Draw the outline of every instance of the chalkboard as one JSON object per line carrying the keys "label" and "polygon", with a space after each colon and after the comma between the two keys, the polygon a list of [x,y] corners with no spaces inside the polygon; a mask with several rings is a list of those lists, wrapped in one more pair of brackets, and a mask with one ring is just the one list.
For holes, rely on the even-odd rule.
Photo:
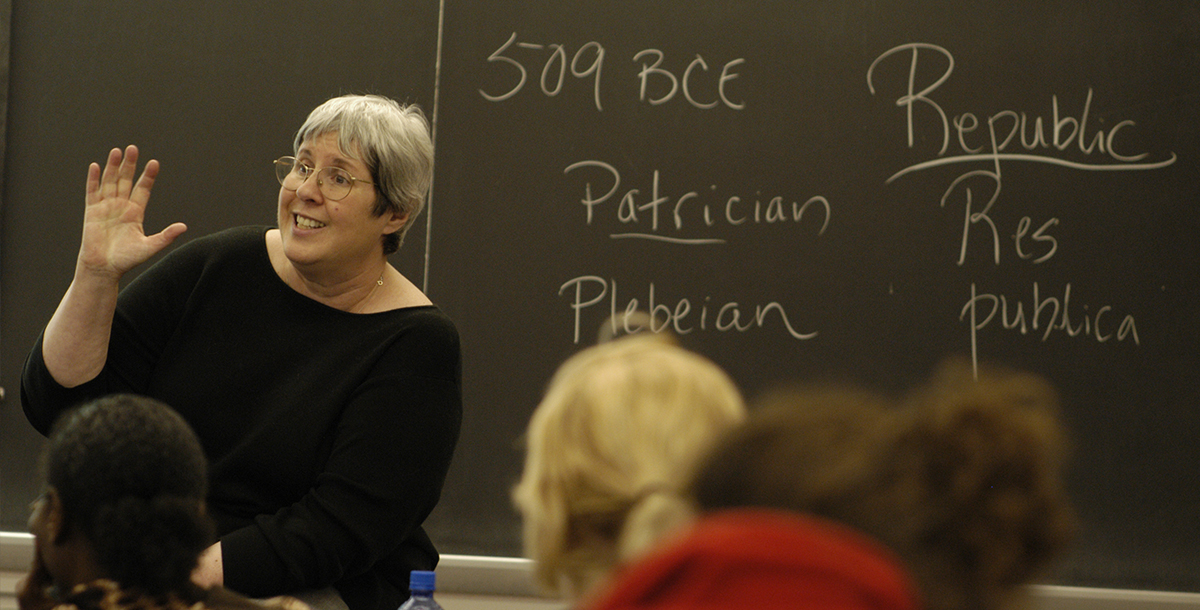
{"label": "chalkboard", "polygon": [[[1078,546],[1053,575],[1055,584],[1200,591],[1200,452],[1194,439],[1200,429],[1200,210],[1200,5],[1187,1],[832,2],[600,2],[497,0],[485,3],[386,3],[298,13],[273,4],[221,8],[129,7],[103,19],[18,3],[14,8],[13,84],[5,195],[5,253],[38,253],[37,264],[5,260],[4,384],[15,388],[15,368],[69,280],[83,167],[113,145],[136,142],[179,173],[156,188],[152,225],[185,219],[195,236],[234,223],[271,222],[275,187],[266,167],[311,105],[340,91],[368,90],[416,101],[435,111],[437,162],[427,232],[411,236],[397,261],[456,321],[464,340],[464,435],[430,531],[443,553],[519,556],[519,523],[507,495],[519,474],[524,426],[556,365],[594,340],[611,313],[652,309],[683,342],[725,367],[751,397],[778,383],[804,378],[839,378],[894,392],[920,381],[947,354],[1042,372],[1060,389],[1075,448],[1070,483],[1084,526]],[[12,399],[4,405],[4,527],[21,527],[24,466],[7,440],[19,437],[22,457],[35,445]],[[15,305],[26,317],[14,331],[7,322]],[[133,29],[137,51],[119,47]]]}
{"label": "chalkboard", "polygon": [[914,383],[950,352],[1041,371],[1061,388],[1077,447],[1073,487],[1086,526],[1079,548],[1058,577],[1071,584],[1200,590],[1200,484],[1197,280],[1200,117],[1200,8],[1189,2],[860,2],[488,2],[488,10],[447,10],[443,46],[435,221],[431,233],[430,283],[464,333],[469,423],[445,502],[442,538],[471,553],[519,553],[506,494],[518,471],[521,430],[557,362],[595,339],[603,320],[630,307],[655,310],[685,342],[723,365],[752,395],[775,383],[802,377],[848,378],[892,391]]}

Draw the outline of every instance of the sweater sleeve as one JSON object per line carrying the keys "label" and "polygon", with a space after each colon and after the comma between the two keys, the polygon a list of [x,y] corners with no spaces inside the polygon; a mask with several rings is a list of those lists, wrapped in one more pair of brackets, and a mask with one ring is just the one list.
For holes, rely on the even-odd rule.
{"label": "sweater sleeve", "polygon": [[147,382],[162,346],[174,330],[203,256],[206,240],[197,240],[174,251],[147,269],[121,291],[113,321],[105,365],[96,378],[73,388],[66,388],[56,382],[46,366],[42,353],[43,336],[39,337],[27,358],[22,372],[21,389],[22,405],[27,418],[36,430],[46,436],[56,418],[67,409],[82,402],[116,392],[145,393]]}
{"label": "sweater sleeve", "polygon": [[40,335],[24,364],[20,388],[22,405],[27,419],[34,428],[43,435],[48,435],[53,424],[59,415],[72,406],[101,395],[108,394],[106,380],[103,375],[84,384],[71,388],[66,388],[57,383],[47,368],[42,355],[42,339]]}
{"label": "sweater sleeve", "polygon": [[[304,588],[319,588],[359,576],[389,557],[423,552],[429,570],[436,562],[436,554],[420,526],[438,501],[461,426],[461,365],[458,335],[449,319],[435,311],[421,316],[423,322],[400,334],[376,363],[337,421],[331,454],[313,487],[298,501],[271,514],[257,516],[252,523],[221,537],[225,586],[251,596],[268,596]],[[403,592],[407,580],[397,586]]]}

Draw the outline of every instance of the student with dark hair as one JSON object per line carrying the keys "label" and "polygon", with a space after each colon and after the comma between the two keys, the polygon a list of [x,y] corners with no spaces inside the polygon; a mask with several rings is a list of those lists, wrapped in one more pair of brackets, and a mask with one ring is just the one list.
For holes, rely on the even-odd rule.
{"label": "student with dark hair", "polygon": [[927,384],[897,402],[856,388],[807,388],[776,393],[753,408],[746,422],[722,441],[704,461],[691,488],[703,517],[688,531],[622,573],[589,610],[764,608],[843,610],[997,610],[1016,606],[1028,585],[1069,542],[1075,523],[1061,477],[1066,443],[1056,415],[1056,396],[1048,384],[1036,376],[1010,371],[988,371],[975,381],[969,368],[952,362]]}
{"label": "student with dark hair", "polygon": [[[207,489],[206,461],[196,436],[179,415],[156,400],[132,395],[112,395],[70,411],[56,422],[42,458],[46,484],[44,493],[33,503],[29,526],[34,535],[35,551],[31,572],[17,589],[20,610],[43,610],[54,607],[71,607],[77,610],[244,609],[269,607],[218,587],[203,589],[190,580],[200,555],[212,541],[213,526],[205,511],[204,499]],[[288,607],[305,607],[294,600],[286,600]],[[276,600],[274,608],[285,604],[285,600]]]}

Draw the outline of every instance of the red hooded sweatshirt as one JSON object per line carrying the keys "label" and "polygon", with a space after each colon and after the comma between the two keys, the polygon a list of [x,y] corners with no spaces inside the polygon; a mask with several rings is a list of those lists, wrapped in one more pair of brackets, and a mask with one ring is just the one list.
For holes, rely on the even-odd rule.
{"label": "red hooded sweatshirt", "polygon": [[582,606],[587,610],[818,610],[919,610],[916,589],[892,552],[867,536],[834,522],[800,514],[758,509],[740,509],[720,512],[704,518],[679,537],[667,540],[662,547],[617,572],[604,590]]}

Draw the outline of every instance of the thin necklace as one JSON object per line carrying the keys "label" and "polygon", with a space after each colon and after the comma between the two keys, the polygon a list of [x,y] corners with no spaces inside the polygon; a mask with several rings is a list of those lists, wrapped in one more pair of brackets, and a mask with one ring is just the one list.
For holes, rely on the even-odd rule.
{"label": "thin necklace", "polygon": [[369,301],[372,297],[375,291],[380,287],[384,285],[384,276],[386,273],[386,269],[381,274],[375,284],[371,289],[366,297],[365,296],[359,304],[363,304]]}

